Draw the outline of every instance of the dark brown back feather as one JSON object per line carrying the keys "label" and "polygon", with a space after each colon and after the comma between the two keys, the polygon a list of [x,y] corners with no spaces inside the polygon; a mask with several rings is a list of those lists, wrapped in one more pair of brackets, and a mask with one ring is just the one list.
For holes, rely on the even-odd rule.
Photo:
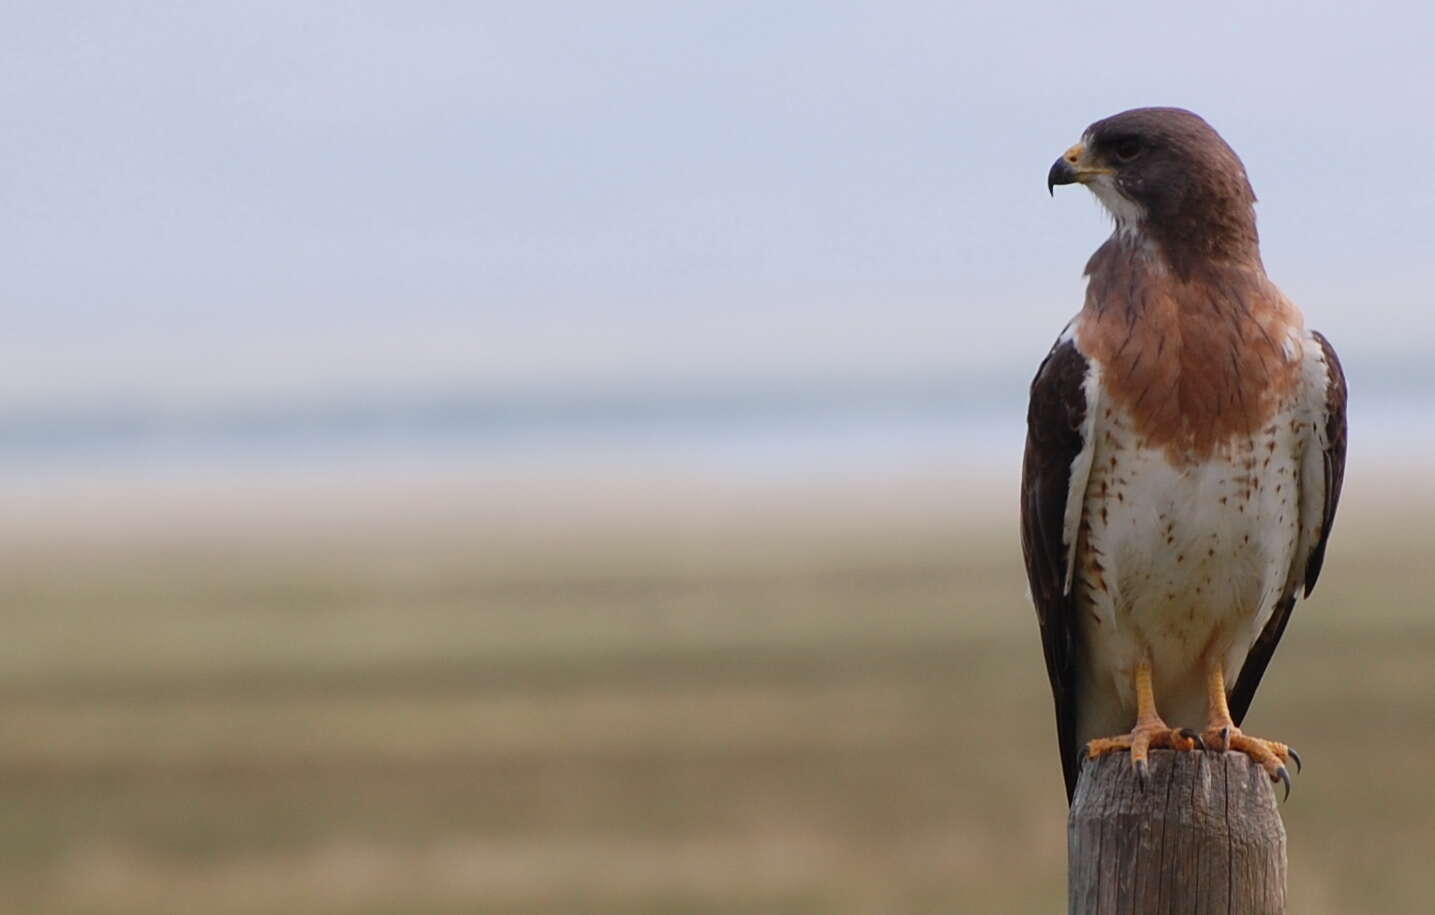
{"label": "dark brown back feather", "polygon": [[[1347,428],[1346,412],[1347,388],[1342,368],[1333,348],[1325,337],[1317,332],[1311,334],[1323,349],[1327,367],[1326,418],[1326,446],[1323,456],[1325,495],[1319,533],[1306,563],[1301,577],[1306,597],[1312,592],[1320,572],[1340,497],[1346,460]],[[1293,585],[1291,590],[1282,597],[1266,626],[1252,647],[1230,694],[1228,703],[1234,721],[1239,725],[1248,711],[1258,685],[1272,657],[1292,613],[1297,585]]]}
{"label": "dark brown back feather", "polygon": [[1021,495],[1021,524],[1023,549],[1029,585],[1037,613],[1056,714],[1059,746],[1068,799],[1072,796],[1080,766],[1080,750],[1075,741],[1075,676],[1077,647],[1074,597],[1066,591],[1068,545],[1062,539],[1073,462],[1084,446],[1082,428],[1087,408],[1084,386],[1090,365],[1072,341],[1055,345],[1041,365],[1031,387]]}

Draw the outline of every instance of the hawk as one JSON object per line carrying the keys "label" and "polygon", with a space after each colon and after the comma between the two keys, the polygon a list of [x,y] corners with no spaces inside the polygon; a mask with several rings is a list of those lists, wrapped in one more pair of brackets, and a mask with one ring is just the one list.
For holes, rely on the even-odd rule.
{"label": "hawk", "polygon": [[1044,359],[1031,386],[1021,497],[1023,551],[1054,700],[1060,751],[1069,802],[1084,758],[1121,750],[1144,776],[1149,748],[1238,750],[1246,753],[1290,793],[1289,763],[1301,760],[1286,744],[1245,735],[1239,727],[1301,592],[1309,596],[1319,575],[1341,489],[1346,453],[1346,384],[1335,351],[1321,334],[1306,329],[1302,314],[1267,277],[1260,257],[1253,194],[1241,159],[1200,116],[1177,108],[1142,108],[1095,121],[1049,171],[1048,186],[1084,183],[1114,217],[1114,231],[1088,261],[1085,303]]}

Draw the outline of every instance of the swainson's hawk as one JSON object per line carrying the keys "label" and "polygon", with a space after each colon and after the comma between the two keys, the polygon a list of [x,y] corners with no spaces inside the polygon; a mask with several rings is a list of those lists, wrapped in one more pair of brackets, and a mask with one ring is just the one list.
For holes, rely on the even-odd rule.
{"label": "swainson's hawk", "polygon": [[1238,729],[1300,593],[1309,594],[1319,574],[1341,487],[1346,451],[1345,382],[1335,351],[1267,277],[1260,257],[1251,189],[1242,161],[1208,123],[1184,109],[1146,107],[1099,120],[1050,169],[1047,186],[1084,183],[1114,216],[1115,230],[1088,262],[1086,301],[1042,363],[1031,388],[1022,488],[1022,544],[1055,703],[1060,751],[1069,800],[1084,756],[1124,750],[1143,773],[1150,747],[1232,749],[1246,752],[1289,791],[1288,763],[1300,759],[1283,743],[1246,736]]}

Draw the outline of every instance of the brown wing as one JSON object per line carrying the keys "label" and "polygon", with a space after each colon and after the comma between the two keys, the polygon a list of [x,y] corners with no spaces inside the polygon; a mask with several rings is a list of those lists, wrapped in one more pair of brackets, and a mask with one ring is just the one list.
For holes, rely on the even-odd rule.
{"label": "brown wing", "polygon": [[1327,339],[1317,331],[1311,333],[1322,348],[1327,365],[1326,424],[1327,445],[1324,451],[1325,498],[1320,534],[1307,562],[1304,575],[1305,595],[1309,596],[1313,591],[1320,572],[1342,487],[1346,460],[1347,436],[1347,388],[1344,373],[1335,351]]}
{"label": "brown wing", "polygon": [[1239,726],[1249,708],[1255,692],[1288,622],[1295,603],[1297,589],[1302,583],[1306,597],[1312,592],[1321,570],[1341,491],[1346,460],[1347,428],[1346,412],[1347,390],[1344,374],[1336,353],[1326,338],[1317,332],[1311,333],[1323,350],[1327,374],[1325,405],[1325,443],[1323,449],[1323,502],[1318,532],[1302,568],[1292,578],[1292,584],[1277,606],[1271,618],[1253,646],[1230,694],[1229,705],[1234,720]]}
{"label": "brown wing", "polygon": [[1079,748],[1076,744],[1075,673],[1078,664],[1074,598],[1067,586],[1072,531],[1066,529],[1067,502],[1074,486],[1084,493],[1085,473],[1073,482],[1073,466],[1087,445],[1082,434],[1088,407],[1085,386],[1090,364],[1069,339],[1057,343],[1040,366],[1031,387],[1021,495],[1021,523],[1023,550],[1029,584],[1039,622],[1045,659],[1055,706],[1059,745],[1068,798],[1072,796],[1080,767]]}

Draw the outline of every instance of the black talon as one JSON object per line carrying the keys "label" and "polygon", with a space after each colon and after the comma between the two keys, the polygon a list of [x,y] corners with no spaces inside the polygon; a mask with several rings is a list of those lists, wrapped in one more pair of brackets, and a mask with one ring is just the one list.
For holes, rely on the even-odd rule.
{"label": "black talon", "polygon": [[1203,739],[1199,733],[1192,729],[1188,728],[1182,728],[1179,733],[1182,737],[1193,741],[1201,751],[1206,751],[1206,746]]}
{"label": "black talon", "polygon": [[1139,759],[1134,762],[1134,767],[1138,776],[1143,783],[1149,781],[1149,771],[1147,761],[1143,759]]}
{"label": "black talon", "polygon": [[1282,765],[1278,769],[1275,776],[1285,785],[1285,794],[1282,802],[1288,801],[1292,785],[1290,775],[1286,767]]}
{"label": "black talon", "polygon": [[1229,751],[1230,747],[1230,729],[1228,725],[1220,730],[1222,743],[1221,750],[1223,751]]}
{"label": "black talon", "polygon": [[1302,761],[1300,756],[1294,748],[1287,746],[1287,752],[1296,765],[1298,775],[1302,769]]}

